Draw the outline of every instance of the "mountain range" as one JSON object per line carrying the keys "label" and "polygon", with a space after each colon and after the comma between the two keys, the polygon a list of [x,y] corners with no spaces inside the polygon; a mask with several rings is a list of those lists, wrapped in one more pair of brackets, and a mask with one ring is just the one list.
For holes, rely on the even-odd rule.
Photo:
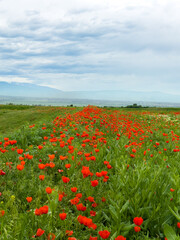
{"label": "mountain range", "polygon": [[58,89],[29,83],[23,83],[11,82],[11,83],[0,81],[0,96],[24,97],[46,98],[69,99],[82,99],[99,100],[122,101],[131,101],[138,102],[136,101],[153,102],[163,102],[180,103],[180,95],[174,95],[156,91],[150,92],[133,91],[117,90],[111,91],[113,90],[97,91],[62,91]]}

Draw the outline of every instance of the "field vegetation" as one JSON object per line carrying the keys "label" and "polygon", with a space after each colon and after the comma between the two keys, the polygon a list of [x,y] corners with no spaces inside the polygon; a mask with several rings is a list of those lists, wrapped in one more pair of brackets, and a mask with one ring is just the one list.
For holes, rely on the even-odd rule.
{"label": "field vegetation", "polygon": [[35,238],[42,240],[48,239],[73,240],[99,240],[103,239],[116,240],[145,240],[152,239],[176,240],[180,239],[180,152],[179,147],[180,125],[180,109],[122,108],[101,108],[93,106],[83,107],[61,107],[15,106],[0,105],[0,240],[27,240]]}

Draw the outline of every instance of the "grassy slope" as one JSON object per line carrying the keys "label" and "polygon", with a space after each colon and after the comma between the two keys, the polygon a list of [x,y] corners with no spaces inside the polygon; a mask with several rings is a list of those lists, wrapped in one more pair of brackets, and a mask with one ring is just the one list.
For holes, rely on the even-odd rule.
{"label": "grassy slope", "polygon": [[21,106],[15,105],[11,106],[7,105],[0,105],[0,135],[10,134],[23,126],[28,124],[30,125],[35,124],[39,122],[54,119],[57,115],[58,117],[59,112],[62,107],[45,107],[39,106],[35,107],[31,106]]}

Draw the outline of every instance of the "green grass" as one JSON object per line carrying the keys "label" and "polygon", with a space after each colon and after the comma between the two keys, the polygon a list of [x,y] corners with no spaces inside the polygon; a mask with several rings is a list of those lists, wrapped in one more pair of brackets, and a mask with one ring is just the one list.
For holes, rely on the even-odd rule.
{"label": "green grass", "polygon": [[8,135],[29,124],[30,125],[35,124],[39,122],[46,121],[50,121],[54,119],[59,113],[64,108],[62,107],[50,107],[38,106],[18,105],[0,105],[0,135],[4,135],[2,136]]}

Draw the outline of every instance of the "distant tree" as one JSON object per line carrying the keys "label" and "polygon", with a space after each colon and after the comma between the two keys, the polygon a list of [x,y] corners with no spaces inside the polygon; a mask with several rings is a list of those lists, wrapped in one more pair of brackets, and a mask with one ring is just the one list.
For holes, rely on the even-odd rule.
{"label": "distant tree", "polygon": [[130,108],[142,108],[142,106],[141,105],[137,105],[135,102],[133,105],[129,105],[125,107]]}

